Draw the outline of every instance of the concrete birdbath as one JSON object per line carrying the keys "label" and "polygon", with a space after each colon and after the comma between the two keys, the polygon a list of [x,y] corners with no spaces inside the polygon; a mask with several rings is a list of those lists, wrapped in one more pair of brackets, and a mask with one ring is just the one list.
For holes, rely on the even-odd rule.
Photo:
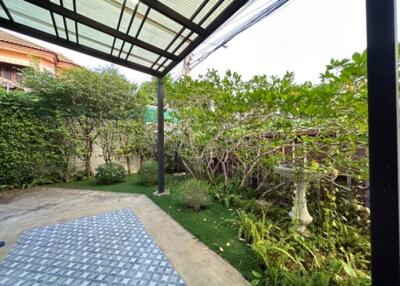
{"label": "concrete birdbath", "polygon": [[294,183],[296,189],[295,198],[293,203],[293,207],[289,214],[293,218],[300,223],[299,227],[297,229],[298,233],[305,234],[307,226],[312,222],[313,218],[309,213],[307,206],[306,191],[308,184],[312,181],[318,180],[323,174],[308,169],[300,168],[293,168],[281,165],[274,168],[274,172]]}

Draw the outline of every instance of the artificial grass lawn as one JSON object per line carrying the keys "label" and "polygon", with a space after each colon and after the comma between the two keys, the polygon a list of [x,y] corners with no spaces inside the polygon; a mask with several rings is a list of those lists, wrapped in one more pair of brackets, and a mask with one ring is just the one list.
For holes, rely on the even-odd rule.
{"label": "artificial grass lawn", "polygon": [[237,215],[234,209],[228,209],[220,203],[214,201],[210,203],[207,209],[197,213],[187,208],[180,203],[177,187],[186,179],[182,177],[167,176],[166,181],[167,188],[171,195],[159,197],[152,195],[157,190],[157,186],[144,186],[138,183],[138,176],[129,176],[124,182],[111,185],[96,185],[94,181],[87,181],[56,184],[54,186],[60,187],[98,190],[103,191],[127,193],[138,193],[147,195],[152,200],[185,228],[201,241],[225,259],[240,272],[248,280],[254,278],[251,273],[252,270],[260,271],[255,255],[246,244],[238,240],[238,231],[228,223],[222,223],[227,219],[232,219]]}

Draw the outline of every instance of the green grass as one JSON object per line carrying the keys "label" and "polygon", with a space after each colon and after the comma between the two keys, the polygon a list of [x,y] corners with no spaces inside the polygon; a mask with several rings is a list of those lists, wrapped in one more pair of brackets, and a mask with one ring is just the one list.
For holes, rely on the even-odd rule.
{"label": "green grass", "polygon": [[129,193],[138,193],[146,195],[191,233],[210,248],[220,255],[239,271],[246,279],[250,280],[253,278],[251,272],[253,270],[260,271],[255,255],[249,247],[244,243],[238,240],[238,231],[228,223],[222,223],[227,219],[235,218],[236,212],[232,209],[228,209],[221,204],[215,201],[210,203],[207,209],[197,213],[184,207],[180,202],[177,187],[186,179],[183,177],[178,177],[167,176],[167,189],[170,190],[170,195],[159,197],[152,195],[158,188],[155,186],[144,186],[138,183],[138,176],[129,176],[124,182],[111,185],[96,185],[94,181],[75,182],[58,184],[52,185],[59,187],[86,189],[114,192]]}

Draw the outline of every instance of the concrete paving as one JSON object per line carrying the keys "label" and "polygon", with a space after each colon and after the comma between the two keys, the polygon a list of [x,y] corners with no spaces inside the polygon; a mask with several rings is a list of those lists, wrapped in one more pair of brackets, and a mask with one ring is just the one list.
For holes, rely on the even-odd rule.
{"label": "concrete paving", "polygon": [[151,236],[187,285],[200,286],[204,285],[211,286],[215,285],[228,286],[233,286],[249,285],[240,273],[215,253],[200,242],[144,195],[53,188],[35,188],[30,190],[7,192],[0,194],[0,239],[7,241],[6,247],[0,248],[0,261],[4,258],[11,249],[23,231],[52,224],[65,222],[70,220],[112,211],[128,208],[135,213]]}

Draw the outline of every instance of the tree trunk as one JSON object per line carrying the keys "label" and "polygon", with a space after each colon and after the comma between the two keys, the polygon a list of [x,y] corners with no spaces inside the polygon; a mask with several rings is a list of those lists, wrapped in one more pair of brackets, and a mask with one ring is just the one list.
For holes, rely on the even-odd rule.
{"label": "tree trunk", "polygon": [[85,158],[86,170],[88,178],[90,178],[94,177],[94,173],[91,164],[91,158],[93,151],[93,141],[91,137],[87,135],[86,138],[86,140],[87,154],[85,154]]}
{"label": "tree trunk", "polygon": [[227,186],[228,186],[228,176],[226,167],[225,162],[221,164],[223,172],[224,178],[224,185]]}
{"label": "tree trunk", "polygon": [[127,170],[128,174],[131,174],[131,160],[129,156],[126,156]]}
{"label": "tree trunk", "polygon": [[86,166],[86,170],[88,178],[90,178],[94,177],[94,173],[92,169],[91,162],[90,158],[92,157],[90,156],[89,155],[86,159],[85,164]]}
{"label": "tree trunk", "polygon": [[68,167],[65,167],[63,170],[63,177],[64,181],[68,183],[69,181],[70,183],[70,176],[71,178],[70,173],[70,171]]}
{"label": "tree trunk", "polygon": [[140,155],[139,158],[139,167],[140,169],[142,165],[144,160],[144,156]]}
{"label": "tree trunk", "polygon": [[111,159],[109,153],[106,149],[106,147],[102,147],[103,152],[103,156],[105,163],[110,163],[111,161]]}

